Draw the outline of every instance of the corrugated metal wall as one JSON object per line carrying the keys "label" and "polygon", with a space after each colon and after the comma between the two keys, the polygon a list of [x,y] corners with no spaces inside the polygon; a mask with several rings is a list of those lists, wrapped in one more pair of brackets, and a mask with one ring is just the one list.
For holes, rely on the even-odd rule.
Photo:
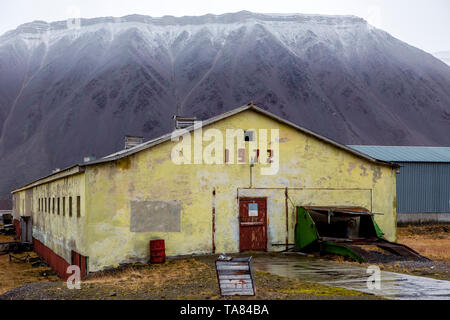
{"label": "corrugated metal wall", "polygon": [[397,177],[397,212],[408,213],[434,213],[439,213],[450,212],[450,163],[422,163],[418,162],[402,163],[397,163],[402,166],[400,173]]}

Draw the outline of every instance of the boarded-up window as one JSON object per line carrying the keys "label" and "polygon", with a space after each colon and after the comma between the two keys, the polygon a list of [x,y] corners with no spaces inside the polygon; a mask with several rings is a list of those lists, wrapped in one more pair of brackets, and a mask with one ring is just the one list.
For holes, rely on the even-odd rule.
{"label": "boarded-up window", "polygon": [[55,211],[55,198],[52,198],[52,212],[54,215]]}
{"label": "boarded-up window", "polygon": [[72,217],[72,197],[69,197],[69,217]]}
{"label": "boarded-up window", "polygon": [[77,217],[81,217],[81,200],[80,196],[77,196]]}
{"label": "boarded-up window", "polygon": [[57,201],[57,214],[60,215],[60,199],[58,196]]}
{"label": "boarded-up window", "polygon": [[131,213],[130,224],[130,232],[181,232],[181,201],[131,201],[130,204]]}
{"label": "boarded-up window", "polygon": [[63,213],[63,216],[65,216],[66,210],[65,201],[65,197],[63,197],[62,200],[62,207],[63,211],[62,209]]}

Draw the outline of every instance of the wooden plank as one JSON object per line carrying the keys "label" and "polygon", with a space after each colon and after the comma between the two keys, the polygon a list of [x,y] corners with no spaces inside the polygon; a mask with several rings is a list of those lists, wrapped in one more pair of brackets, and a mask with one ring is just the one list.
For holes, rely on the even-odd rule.
{"label": "wooden plank", "polygon": [[239,283],[231,283],[225,284],[221,283],[220,285],[223,291],[223,289],[225,289],[229,288],[236,289],[247,289],[252,290],[252,284],[250,283],[243,284]]}
{"label": "wooden plank", "polygon": [[243,280],[239,279],[233,280],[228,279],[226,280],[220,280],[220,284],[221,286],[226,285],[234,285],[232,286],[239,285],[252,285],[252,283],[251,279],[247,280]]}
{"label": "wooden plank", "polygon": [[248,266],[248,262],[247,262],[241,261],[243,262],[237,261],[238,262],[232,261],[228,262],[224,261],[221,261],[216,263],[217,266]]}
{"label": "wooden plank", "polygon": [[236,266],[229,265],[231,266],[223,265],[218,265],[217,268],[218,271],[226,270],[230,270],[237,271],[239,270],[243,271],[247,271],[249,270],[249,266],[247,265],[234,265]]}
{"label": "wooden plank", "polygon": [[221,271],[217,271],[218,275],[244,275],[249,274],[249,271],[247,270],[219,270]]}
{"label": "wooden plank", "polygon": [[251,280],[251,278],[249,274],[219,274],[219,280],[221,280],[236,279]]}
{"label": "wooden plank", "polygon": [[253,290],[243,290],[229,289],[226,289],[222,290],[222,295],[254,295],[253,292]]}

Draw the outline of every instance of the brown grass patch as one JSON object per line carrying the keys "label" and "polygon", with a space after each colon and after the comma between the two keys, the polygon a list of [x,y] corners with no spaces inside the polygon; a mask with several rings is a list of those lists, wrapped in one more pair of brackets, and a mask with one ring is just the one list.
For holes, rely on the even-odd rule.
{"label": "brown grass patch", "polygon": [[450,224],[445,225],[432,225],[416,226],[398,227],[398,242],[406,245],[417,251],[421,254],[431,259],[448,263],[450,263]]}
{"label": "brown grass patch", "polygon": [[[9,254],[0,255],[0,294],[1,294],[9,290],[24,284],[36,282],[49,281],[59,281],[59,278],[56,276],[41,276],[41,273],[50,269],[47,267],[43,267],[33,268],[30,263],[26,263],[9,261]],[[19,254],[14,256],[25,257],[27,253]],[[29,255],[35,256],[35,254],[30,251]]]}
{"label": "brown grass patch", "polygon": [[1,233],[0,238],[0,242],[9,242],[14,241],[14,236],[10,235],[2,235]]}

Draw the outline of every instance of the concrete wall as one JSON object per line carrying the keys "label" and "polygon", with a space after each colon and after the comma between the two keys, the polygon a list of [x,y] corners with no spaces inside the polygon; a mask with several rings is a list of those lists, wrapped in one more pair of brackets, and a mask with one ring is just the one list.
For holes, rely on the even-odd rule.
{"label": "concrete wall", "polygon": [[[70,264],[72,250],[86,256],[85,238],[86,211],[85,204],[85,180],[84,173],[79,173],[17,192],[14,195],[14,213],[15,219],[20,219],[20,216],[31,216],[33,224],[32,236],[38,240]],[[40,209],[39,199],[49,199],[47,203],[47,211],[44,205]],[[77,196],[80,196],[80,217],[77,216]],[[69,216],[69,197],[72,197],[72,217]],[[60,202],[60,210],[58,215],[57,209],[58,197]],[[65,198],[65,216],[63,213],[63,198]],[[55,203],[55,210],[53,213],[53,198]]]}
{"label": "concrete wall", "polygon": [[446,223],[450,223],[450,213],[430,213],[397,213],[397,221],[398,225],[419,224]]}
{"label": "concrete wall", "polygon": [[[171,152],[176,142],[167,142],[117,161],[86,167],[86,206],[88,213],[86,231],[86,254],[89,258],[89,267],[91,271],[128,262],[147,261],[149,257],[149,240],[162,238],[166,241],[166,254],[171,255],[211,252],[213,235],[215,240],[216,252],[238,252],[239,246],[238,196],[266,196],[268,203],[268,250],[279,250],[285,248],[275,245],[286,241],[286,207],[285,188],[288,188],[288,242],[293,243],[295,218],[294,207],[298,205],[333,205],[362,206],[384,215],[376,215],[376,220],[389,240],[396,240],[395,169],[370,162],[253,111],[248,110],[211,125],[225,134],[225,130],[233,128],[252,129],[280,129],[280,169],[277,175],[260,175],[261,163],[253,167],[253,185],[250,189],[250,169],[248,164],[208,165],[204,164],[176,165],[171,161]],[[132,218],[133,202],[158,201],[163,204],[180,203],[179,215],[173,214],[166,219],[179,219],[180,230],[168,230],[164,215],[158,217],[161,229],[146,232],[146,225],[137,230],[132,227],[137,223]],[[213,231],[213,208],[215,208],[215,235]],[[152,224],[141,216],[142,224]],[[211,142],[202,142],[205,148]]]}

